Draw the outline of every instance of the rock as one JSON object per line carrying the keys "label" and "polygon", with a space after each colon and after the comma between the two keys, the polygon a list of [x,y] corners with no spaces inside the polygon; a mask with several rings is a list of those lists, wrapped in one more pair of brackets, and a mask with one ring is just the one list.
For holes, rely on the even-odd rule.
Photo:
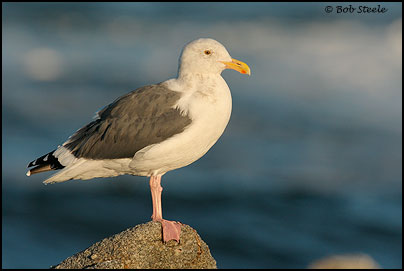
{"label": "rock", "polygon": [[187,225],[182,224],[181,231],[181,239],[180,244],[173,240],[163,244],[162,239],[161,223],[151,221],[126,230],[122,232],[102,240],[94,244],[88,248],[66,259],[52,268],[57,269],[125,269],[139,268],[146,269],[152,268],[156,269],[217,268],[215,260],[211,255],[208,247],[193,228]]}

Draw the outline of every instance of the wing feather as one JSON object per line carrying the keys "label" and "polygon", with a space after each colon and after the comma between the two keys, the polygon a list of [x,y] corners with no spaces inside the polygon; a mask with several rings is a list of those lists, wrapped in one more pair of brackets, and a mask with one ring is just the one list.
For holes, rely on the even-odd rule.
{"label": "wing feather", "polygon": [[173,91],[161,84],[142,87],[119,98],[115,101],[98,112],[98,118],[80,129],[74,134],[69,139],[63,146],[71,151],[74,156],[78,158],[84,157],[90,159],[108,159],[129,158],[134,156],[137,151],[149,145],[159,143],[170,137],[183,131],[192,122],[188,115],[184,115],[174,106],[181,96],[181,93]]}

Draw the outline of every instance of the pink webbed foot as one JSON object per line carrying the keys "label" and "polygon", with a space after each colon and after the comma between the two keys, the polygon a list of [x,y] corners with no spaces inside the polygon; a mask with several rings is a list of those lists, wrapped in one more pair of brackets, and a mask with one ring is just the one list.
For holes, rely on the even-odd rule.
{"label": "pink webbed foot", "polygon": [[162,224],[163,242],[167,242],[171,240],[175,240],[177,242],[181,241],[180,240],[181,227],[181,223],[179,222],[166,220],[164,219],[157,219],[159,220],[155,220]]}

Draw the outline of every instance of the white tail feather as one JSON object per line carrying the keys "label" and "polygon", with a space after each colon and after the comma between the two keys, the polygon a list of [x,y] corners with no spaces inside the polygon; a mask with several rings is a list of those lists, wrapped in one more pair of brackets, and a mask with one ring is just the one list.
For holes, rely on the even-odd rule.
{"label": "white tail feather", "polygon": [[133,171],[129,168],[129,164],[132,159],[125,158],[121,159],[99,160],[92,160],[81,158],[76,160],[70,165],[64,168],[60,171],[44,181],[45,184],[63,182],[69,180],[75,179],[82,180],[86,180],[94,178],[107,177],[112,177],[125,174],[133,174]]}

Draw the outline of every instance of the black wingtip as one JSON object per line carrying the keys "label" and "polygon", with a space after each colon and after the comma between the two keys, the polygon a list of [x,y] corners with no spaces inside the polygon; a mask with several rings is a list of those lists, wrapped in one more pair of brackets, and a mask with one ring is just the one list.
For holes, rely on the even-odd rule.
{"label": "black wingtip", "polygon": [[32,161],[27,165],[27,168],[31,167],[36,165],[36,163],[35,163],[37,159]]}
{"label": "black wingtip", "polygon": [[35,166],[38,166],[35,168],[28,172],[31,172],[33,175],[33,170],[35,170],[37,168],[42,167],[47,165],[51,166],[49,167],[54,170],[64,168],[64,166],[60,164],[58,160],[53,154],[56,150],[54,150],[30,162],[27,167],[28,168]]}

